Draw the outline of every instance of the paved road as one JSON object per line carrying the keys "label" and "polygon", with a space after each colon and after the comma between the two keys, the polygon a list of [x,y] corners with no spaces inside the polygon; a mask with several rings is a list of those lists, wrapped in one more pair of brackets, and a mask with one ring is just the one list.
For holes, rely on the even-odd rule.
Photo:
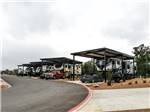
{"label": "paved road", "polygon": [[65,82],[57,81],[53,81],[47,80],[49,81],[38,79],[37,80],[25,77],[7,76],[3,76],[3,80],[4,79],[12,85],[12,87],[8,89],[3,90],[2,93],[2,112],[65,112],[72,107],[73,107],[80,102],[85,98],[88,92],[85,88],[79,85],[66,83]]}

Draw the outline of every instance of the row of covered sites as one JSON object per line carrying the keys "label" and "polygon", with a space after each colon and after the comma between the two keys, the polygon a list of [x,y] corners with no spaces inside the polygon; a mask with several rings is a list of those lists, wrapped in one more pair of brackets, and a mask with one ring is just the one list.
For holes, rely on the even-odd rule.
{"label": "row of covered sites", "polygon": [[74,70],[76,75],[81,75],[81,66],[82,62],[73,60],[65,57],[58,57],[56,58],[41,58],[40,61],[36,62],[31,62],[26,64],[18,65],[18,75],[25,76],[38,76],[42,78],[71,78],[73,75],[73,68]]}
{"label": "row of covered sites", "polygon": [[114,50],[107,48],[98,48],[100,49],[96,49],[78,52],[72,53],[70,54],[73,55],[73,59],[65,58],[67,57],[53,58],[45,58],[39,59],[42,61],[36,62],[31,62],[27,64],[18,65],[18,74],[21,75],[38,76],[45,77],[46,74],[47,76],[47,78],[64,78],[69,77],[73,79],[74,81],[74,77],[77,76],[83,75],[82,72],[82,62],[76,60],[75,57],[78,56],[89,58],[91,58],[93,61],[95,67],[96,64],[96,71],[93,70],[92,73],[96,75],[97,71],[101,73],[103,77],[101,78],[106,81],[108,77],[107,74],[107,72],[111,70],[111,74],[112,73],[114,77],[119,78],[124,78],[128,76],[135,76],[135,68],[136,68],[134,64],[134,57],[130,55]]}

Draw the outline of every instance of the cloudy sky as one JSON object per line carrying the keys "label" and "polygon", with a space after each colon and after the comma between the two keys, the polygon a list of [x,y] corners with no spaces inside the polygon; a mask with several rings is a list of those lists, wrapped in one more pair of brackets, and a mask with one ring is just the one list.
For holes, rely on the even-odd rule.
{"label": "cloudy sky", "polygon": [[26,63],[32,61],[38,61],[42,57],[55,57],[61,56],[72,57],[69,53],[73,52],[92,49],[97,48],[106,47],[121,51],[132,55],[132,49],[133,47],[143,43],[150,46],[149,27],[149,5],[148,0],[12,0],[4,0],[0,2],[0,37],[1,41],[0,45],[1,51],[1,68],[3,69],[10,68],[8,69],[16,68],[18,64]]}

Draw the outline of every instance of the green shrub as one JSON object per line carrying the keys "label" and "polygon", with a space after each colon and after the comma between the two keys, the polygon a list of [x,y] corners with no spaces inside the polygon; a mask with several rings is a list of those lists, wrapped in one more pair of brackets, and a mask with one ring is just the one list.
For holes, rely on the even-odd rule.
{"label": "green shrub", "polygon": [[129,82],[128,85],[132,85],[132,82]]}
{"label": "green shrub", "polygon": [[108,70],[107,75],[108,80],[107,85],[109,85],[110,87],[112,80],[112,71],[110,70]]}

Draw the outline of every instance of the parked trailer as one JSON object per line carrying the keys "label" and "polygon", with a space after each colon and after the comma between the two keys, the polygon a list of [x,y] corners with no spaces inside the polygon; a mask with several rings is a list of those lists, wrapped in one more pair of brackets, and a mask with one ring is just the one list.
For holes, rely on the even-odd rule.
{"label": "parked trailer", "polygon": [[[112,68],[114,69],[112,69],[113,75],[117,73],[115,72],[118,71],[118,72],[121,76],[121,79],[123,75],[125,75],[124,69],[126,71],[128,70],[124,68],[123,69],[123,65],[128,60],[132,60],[133,62],[133,67],[130,68],[133,68],[134,70],[131,71],[129,71],[135,73],[134,71],[136,69],[134,69],[134,57],[128,54],[120,52],[121,51],[117,51],[109,48],[104,47],[102,48],[95,49],[89,50],[88,50],[77,52],[71,53],[72,56],[73,54],[73,60],[75,60],[75,57],[78,56],[90,58],[94,59],[92,60],[102,60],[101,62],[97,62],[97,63],[101,63],[102,64],[98,64],[98,66],[101,70],[102,72],[103,70],[104,79],[105,77],[105,82],[108,82],[106,81],[110,79],[110,78],[108,79],[107,74],[108,69]],[[119,64],[119,63],[121,59],[121,67]],[[118,64],[114,64],[116,63],[118,62]],[[119,66],[120,68],[116,67]],[[115,66],[117,69],[114,68]],[[116,60],[118,60],[119,58],[119,61]],[[92,61],[94,62],[96,61]]]}
{"label": "parked trailer", "polygon": [[[115,58],[109,58],[111,59],[107,60],[106,65],[106,71],[107,71],[111,70],[112,72],[112,79],[116,82],[120,82],[121,79],[125,80],[128,79],[134,78],[134,71],[133,62],[128,60],[124,60],[122,61],[121,59]],[[96,66],[97,70],[101,72],[105,70],[105,60],[96,60]]]}
{"label": "parked trailer", "polygon": [[74,61],[68,58],[64,57],[61,57],[57,58],[43,58],[41,59],[43,63],[44,62],[53,62],[53,64],[49,65],[46,64],[42,66],[43,75],[42,73],[41,78],[43,78],[47,76],[49,77],[52,76],[56,76],[56,75],[52,75],[55,74],[54,72],[57,71],[57,78],[59,78],[59,75],[58,75],[60,72],[60,76],[62,79],[62,75],[63,73],[63,78],[70,78],[73,73],[73,64],[75,64],[75,71],[76,75],[81,75],[81,62],[77,61]]}
{"label": "parked trailer", "polygon": [[[41,78],[43,78],[47,76],[48,74],[49,76],[47,77],[49,77],[51,76],[49,75],[54,76],[52,77],[51,78],[55,77],[56,76],[51,74],[54,74],[55,71],[57,73],[57,77],[55,78],[69,78],[72,73],[73,75],[73,65],[71,64],[63,64],[58,66],[58,64],[53,64],[55,65],[45,66],[45,65],[41,68],[43,68],[43,75],[42,73]],[[75,64],[75,71],[76,75],[81,75],[81,64]],[[58,72],[59,73],[61,77],[58,76]],[[63,73],[63,77],[62,75]]]}

